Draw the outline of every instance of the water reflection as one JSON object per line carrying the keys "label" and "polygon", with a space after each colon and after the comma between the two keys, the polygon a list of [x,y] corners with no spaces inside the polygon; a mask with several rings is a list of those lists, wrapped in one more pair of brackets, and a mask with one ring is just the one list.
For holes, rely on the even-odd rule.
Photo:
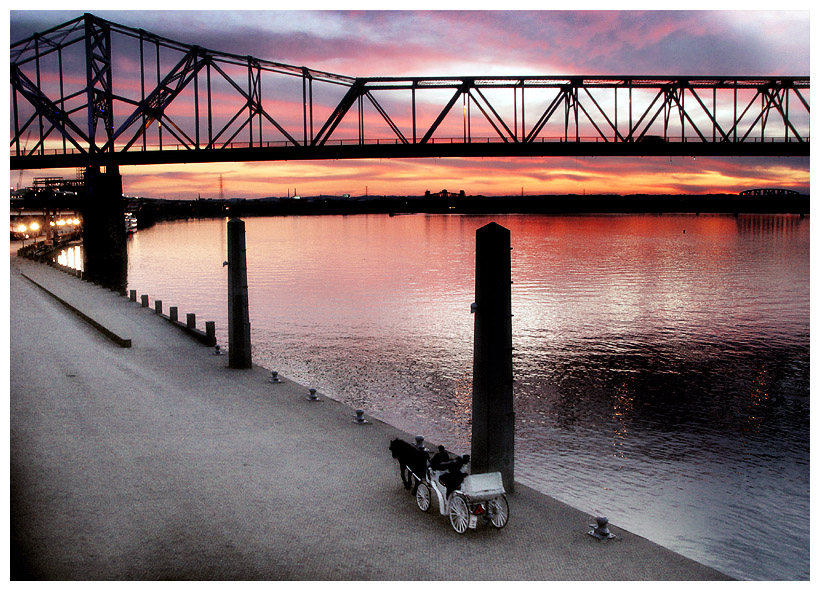
{"label": "water reflection", "polygon": [[[254,361],[462,454],[469,451],[474,273],[475,230],[493,220],[512,230],[516,444],[516,475],[521,481],[584,510],[606,513],[618,524],[741,578],[808,577],[809,348],[809,220],[793,216],[430,216],[270,217],[245,220]],[[216,321],[218,340],[225,342],[226,309],[224,220],[169,223],[139,233],[129,245],[129,283],[135,288]],[[773,547],[789,548],[789,554],[759,555],[737,538],[766,538]],[[666,527],[672,514],[681,522]]]}
{"label": "water reflection", "polygon": [[57,263],[68,268],[83,271],[83,257],[81,245],[75,245],[75,246],[60,250],[56,258]]}
{"label": "water reflection", "polygon": [[795,216],[739,216],[735,219],[739,234],[755,236],[766,240],[788,238],[796,232],[800,232],[800,227],[806,219],[802,216],[793,215]]}
{"label": "water reflection", "polygon": [[761,424],[767,411],[769,396],[767,384],[766,369],[761,369],[753,379],[750,392],[750,400],[747,407],[748,411],[748,416],[746,430],[752,433],[760,433],[761,429]]}
{"label": "water reflection", "polygon": [[614,448],[613,453],[616,457],[624,458],[624,444],[628,435],[630,415],[634,406],[634,396],[628,383],[624,382],[616,388],[616,396],[612,408],[612,414],[615,424],[613,443]]}

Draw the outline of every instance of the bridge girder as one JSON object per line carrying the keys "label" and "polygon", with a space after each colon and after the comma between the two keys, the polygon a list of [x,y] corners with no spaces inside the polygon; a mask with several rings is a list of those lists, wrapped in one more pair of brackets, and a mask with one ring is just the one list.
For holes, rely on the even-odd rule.
{"label": "bridge girder", "polygon": [[[158,150],[136,151],[117,154],[115,163],[121,166],[187,163],[367,159],[532,157],[794,157],[807,155],[805,144],[776,142],[752,142],[743,144],[702,142],[671,142],[665,143],[639,142],[628,144],[608,142],[563,142],[511,143],[487,142],[483,143],[435,142],[423,145],[397,142],[390,143],[377,142],[366,144],[330,144],[319,146],[234,147],[217,150]],[[84,166],[87,156],[79,154],[54,154],[37,156],[37,168],[72,168]],[[31,169],[31,158],[10,156],[10,169]]]}
{"label": "bridge girder", "polygon": [[[191,46],[87,15],[11,45],[12,132],[11,169],[85,166],[96,163],[129,164],[367,158],[550,156],[803,156],[809,155],[810,77],[549,76],[357,78]],[[24,140],[35,129],[40,139],[27,150]]]}

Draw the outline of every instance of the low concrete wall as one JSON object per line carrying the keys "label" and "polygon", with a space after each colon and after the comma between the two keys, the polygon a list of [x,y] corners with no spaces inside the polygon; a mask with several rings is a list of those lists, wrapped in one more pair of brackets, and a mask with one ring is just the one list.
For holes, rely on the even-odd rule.
{"label": "low concrete wall", "polygon": [[[155,313],[159,316],[206,346],[216,346],[215,323],[211,321],[205,321],[205,331],[196,328],[196,315],[188,312],[185,322],[178,321],[177,307],[169,307],[169,315],[162,314],[162,300],[155,300]],[[48,265],[65,273],[87,280],[82,271],[63,266],[53,260],[55,251],[66,247],[72,240],[61,240],[57,239],[51,245],[44,242],[36,243],[22,247],[18,250],[17,255]],[[136,290],[130,290],[129,297],[131,301],[137,303],[142,307],[148,307],[149,299],[148,294],[142,294],[138,301]],[[63,301],[56,298],[79,315],[84,317],[83,313]],[[106,334],[106,327],[96,326],[94,327]],[[93,319],[85,318],[88,322],[94,325]],[[130,346],[130,342],[122,346]]]}

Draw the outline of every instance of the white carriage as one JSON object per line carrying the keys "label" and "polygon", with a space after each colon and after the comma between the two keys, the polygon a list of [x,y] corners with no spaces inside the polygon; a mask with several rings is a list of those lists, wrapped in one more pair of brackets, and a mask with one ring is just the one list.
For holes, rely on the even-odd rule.
{"label": "white carriage", "polygon": [[476,528],[479,523],[483,525],[490,524],[499,529],[505,526],[509,517],[509,508],[500,472],[469,475],[465,477],[460,487],[452,492],[448,498],[445,485],[439,481],[440,473],[429,468],[423,480],[411,472],[414,478],[418,481],[416,491],[416,502],[419,509],[426,512],[430,509],[434,492],[441,515],[448,515],[452,528],[460,534],[464,534],[467,530]]}

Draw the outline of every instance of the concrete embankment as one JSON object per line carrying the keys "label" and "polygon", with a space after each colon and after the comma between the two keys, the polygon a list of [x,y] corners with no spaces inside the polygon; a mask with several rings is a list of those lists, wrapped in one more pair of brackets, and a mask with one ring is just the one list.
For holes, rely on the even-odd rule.
{"label": "concrete embankment", "polygon": [[[387,445],[394,436],[413,441],[411,435],[371,418],[368,426],[354,424],[354,410],[320,395],[322,402],[307,401],[308,387],[291,382],[269,384],[269,370],[228,370],[226,360],[139,304],[48,267],[12,256],[10,270],[10,370],[11,578],[55,580],[471,580],[724,580],[725,576],[614,525],[615,540],[600,542],[587,534],[590,516],[519,484],[510,499],[511,519],[505,529],[479,528],[458,536],[436,509],[424,515],[404,489]],[[118,345],[69,307],[132,343],[128,349]]]}

